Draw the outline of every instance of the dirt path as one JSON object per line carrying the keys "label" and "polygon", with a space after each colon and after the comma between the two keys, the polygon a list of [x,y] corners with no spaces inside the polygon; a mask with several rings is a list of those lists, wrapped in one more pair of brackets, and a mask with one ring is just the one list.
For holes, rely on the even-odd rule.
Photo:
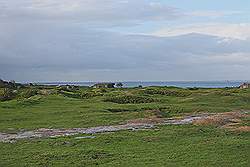
{"label": "dirt path", "polygon": [[[149,129],[153,128],[158,125],[179,125],[188,124],[207,125],[211,124],[219,126],[228,128],[233,126],[241,121],[241,118],[248,116],[248,112],[229,112],[225,113],[206,113],[193,115],[189,115],[183,116],[179,118],[171,118],[167,119],[159,118],[143,119],[129,120],[126,124],[111,126],[103,126],[87,128],[83,128],[61,129],[46,129],[44,128],[32,131],[21,132],[14,134],[0,133],[0,142],[14,142],[17,140],[21,139],[44,138],[52,137],[69,136],[80,134],[91,134],[109,132],[114,132],[124,130],[136,130]],[[249,129],[249,127],[244,127],[244,129]]]}

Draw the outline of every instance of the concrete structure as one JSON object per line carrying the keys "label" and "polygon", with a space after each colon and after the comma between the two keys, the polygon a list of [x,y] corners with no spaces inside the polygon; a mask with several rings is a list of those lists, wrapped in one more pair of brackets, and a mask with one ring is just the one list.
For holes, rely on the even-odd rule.
{"label": "concrete structure", "polygon": [[250,87],[250,83],[242,83],[244,84],[240,85],[240,88],[243,89],[249,89]]}

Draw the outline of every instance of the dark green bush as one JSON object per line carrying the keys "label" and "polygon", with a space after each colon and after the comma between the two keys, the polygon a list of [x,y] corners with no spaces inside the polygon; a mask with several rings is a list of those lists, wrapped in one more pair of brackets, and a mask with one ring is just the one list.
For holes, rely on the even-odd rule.
{"label": "dark green bush", "polygon": [[98,96],[103,96],[103,93],[91,91],[92,92],[82,92],[81,91],[80,96],[82,99],[87,98],[87,99],[90,98]]}
{"label": "dark green bush", "polygon": [[227,91],[220,91],[215,93],[217,94],[215,95],[226,96],[231,96],[233,94],[231,92]]}
{"label": "dark green bush", "polygon": [[61,90],[60,89],[59,94],[63,94],[61,95],[72,98],[85,99],[86,99],[98,96],[103,96],[103,93],[93,91],[89,91],[75,92],[70,92]]}
{"label": "dark green bush", "polygon": [[116,113],[114,112],[128,112],[132,110],[120,108],[110,108],[106,110],[108,110],[108,111]]}
{"label": "dark green bush", "polygon": [[46,96],[51,95],[55,95],[59,92],[55,89],[40,89],[38,92],[39,95],[45,95]]}
{"label": "dark green bush", "polygon": [[109,97],[103,100],[106,102],[111,102],[121,104],[126,104],[130,103],[134,104],[141,103],[148,103],[155,102],[158,100],[148,97],[137,96],[131,95],[122,95],[124,96],[119,96]]}
{"label": "dark green bush", "polygon": [[80,99],[81,98],[81,94],[79,93],[68,92],[68,91],[59,90],[58,93],[64,96],[71,98],[79,98]]}
{"label": "dark green bush", "polygon": [[22,92],[21,93],[21,97],[26,98],[28,98],[34,96],[38,94],[38,91],[35,89],[27,89]]}
{"label": "dark green bush", "polygon": [[177,90],[161,89],[147,89],[143,91],[144,94],[148,94],[152,95],[156,94],[170,96],[181,97],[185,97],[190,95],[191,93],[190,91],[186,90]]}
{"label": "dark green bush", "polygon": [[14,97],[15,99],[15,94],[13,90],[8,88],[3,88],[5,89],[1,89],[0,92],[0,101],[4,101],[13,99]]}
{"label": "dark green bush", "polygon": [[188,90],[199,90],[199,88],[195,87],[190,87],[192,88],[188,88]]}

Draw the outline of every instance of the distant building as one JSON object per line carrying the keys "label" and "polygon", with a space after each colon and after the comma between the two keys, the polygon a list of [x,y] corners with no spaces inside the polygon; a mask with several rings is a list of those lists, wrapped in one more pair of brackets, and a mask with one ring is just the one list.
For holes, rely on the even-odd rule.
{"label": "distant building", "polygon": [[243,89],[249,89],[250,87],[250,83],[242,83],[244,84],[240,85],[240,88]]}
{"label": "distant building", "polygon": [[116,83],[98,83],[92,86],[94,88],[114,88],[115,84]]}

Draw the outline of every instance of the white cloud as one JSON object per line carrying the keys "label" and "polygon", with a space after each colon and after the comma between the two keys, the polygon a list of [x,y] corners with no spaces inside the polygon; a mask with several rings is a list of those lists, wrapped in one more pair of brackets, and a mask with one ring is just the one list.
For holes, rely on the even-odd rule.
{"label": "white cloud", "polygon": [[[137,79],[147,79],[166,80],[188,78],[193,78],[203,80],[209,75],[212,80],[215,73],[223,79],[227,79],[222,72],[215,69],[217,68],[237,76],[237,72],[233,71],[231,66],[237,66],[239,71],[249,70],[249,56],[250,50],[249,46],[250,40],[233,40],[230,42],[220,42],[223,38],[197,34],[186,35],[174,37],[160,37],[136,35],[125,35],[94,30],[85,29],[74,24],[59,25],[44,23],[45,24],[31,25],[24,26],[19,24],[9,27],[5,32],[0,31],[0,65],[1,77],[23,80],[40,80],[55,79],[55,76],[59,76],[63,80],[64,77],[68,79],[75,75],[75,80],[96,80],[100,79],[103,74],[107,80],[115,79],[119,80],[128,79],[132,76]],[[241,73],[238,78],[244,79],[250,76],[246,73]],[[203,70],[203,74],[199,78],[197,72]],[[81,78],[81,74],[86,75],[85,78]],[[143,78],[140,73],[146,73]],[[203,69],[210,69],[206,71]]]}
{"label": "white cloud", "polygon": [[245,14],[245,12],[239,11],[218,11],[214,10],[216,11],[197,11],[187,12],[186,14],[187,16],[202,17],[217,18],[228,16],[236,15]]}
{"label": "white cloud", "polygon": [[250,23],[235,24],[219,23],[216,23],[212,24],[207,24],[189,25],[177,27],[167,28],[163,28],[159,30],[152,33],[152,35],[161,36],[161,37],[170,36],[174,36],[192,33],[199,33],[208,35],[212,35],[222,37],[232,38],[239,39],[245,39],[250,38]]}
{"label": "white cloud", "polygon": [[215,55],[209,56],[205,59],[213,63],[221,64],[238,65],[249,65],[250,63],[250,53],[244,53],[238,52],[240,53],[235,53],[220,55]]}
{"label": "white cloud", "polygon": [[218,54],[214,53],[210,54],[204,54],[203,56],[197,55],[191,55],[186,59],[185,63],[189,63],[195,65],[200,64],[198,65],[203,65],[204,67],[209,65],[220,66],[229,66],[230,69],[230,66],[243,66],[248,67],[250,63],[250,51],[249,53],[245,52],[233,52],[231,53],[222,53]]}
{"label": "white cloud", "polygon": [[[189,78],[202,79],[208,76],[213,77],[212,73],[225,78],[223,74],[216,68],[238,76],[238,72],[233,70],[231,66],[241,66],[238,71],[250,70],[249,54],[250,50],[250,24],[226,24],[222,23],[191,25],[168,28],[163,28],[151,34],[155,36],[129,35],[114,33],[113,25],[117,26],[142,24],[141,28],[146,29],[153,25],[158,25],[166,21],[178,18],[184,15],[177,10],[154,0],[0,0],[0,77],[23,80],[28,79],[46,80],[58,76],[70,79],[73,75],[77,79],[100,79],[103,75],[106,80],[112,79],[129,79],[132,75],[136,80],[144,74],[144,79],[157,79],[161,80]],[[185,15],[189,17],[219,17],[238,13],[231,12],[195,11]],[[239,78],[250,77],[245,73],[240,73]],[[202,69],[203,71],[199,78],[195,78]],[[82,73],[87,78],[81,78]],[[199,34],[188,34],[190,33],[201,33]]]}
{"label": "white cloud", "polygon": [[170,20],[175,18],[180,15],[177,9],[173,8],[161,3],[152,3],[151,1],[141,0],[126,0],[128,1],[120,0],[55,0],[5,0],[0,2],[0,20],[10,21],[21,20],[60,20],[75,20],[81,22],[96,22],[100,23],[107,22],[111,23],[118,22],[134,22],[138,23],[147,21],[158,20]]}

